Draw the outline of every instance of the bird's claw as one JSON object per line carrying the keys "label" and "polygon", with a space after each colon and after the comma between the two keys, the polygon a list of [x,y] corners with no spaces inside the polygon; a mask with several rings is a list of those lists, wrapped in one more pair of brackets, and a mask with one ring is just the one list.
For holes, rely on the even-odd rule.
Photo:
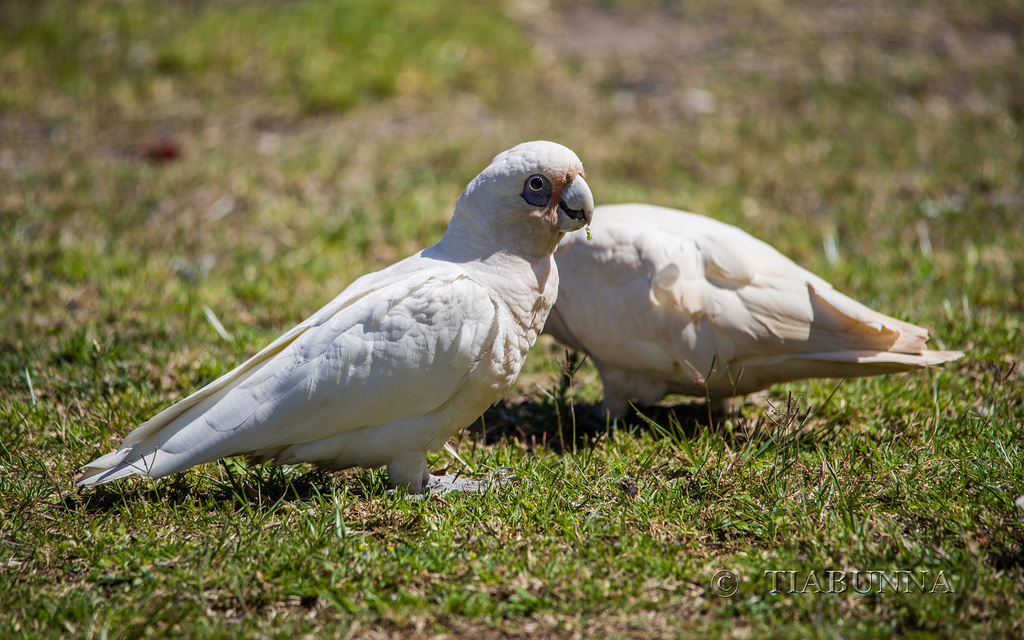
{"label": "bird's claw", "polygon": [[[487,480],[474,480],[454,474],[440,475],[430,475],[422,494],[406,494],[406,498],[413,501],[420,501],[427,495],[444,495],[456,493],[473,494],[482,494],[498,490],[520,479],[510,467],[504,467],[491,474]],[[400,494],[397,489],[391,489],[386,492],[387,497],[393,497]]]}
{"label": "bird's claw", "polygon": [[456,475],[430,476],[424,493],[437,494],[461,493],[474,494],[480,494],[495,491],[519,479],[508,466],[493,473],[487,480],[473,480]]}

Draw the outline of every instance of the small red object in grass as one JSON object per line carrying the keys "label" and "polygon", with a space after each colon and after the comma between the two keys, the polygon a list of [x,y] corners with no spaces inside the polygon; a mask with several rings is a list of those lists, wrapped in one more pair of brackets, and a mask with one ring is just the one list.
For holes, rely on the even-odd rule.
{"label": "small red object in grass", "polygon": [[172,138],[162,138],[155,140],[142,143],[139,148],[139,155],[143,158],[155,162],[168,162],[179,159],[183,154],[183,147],[180,142]]}

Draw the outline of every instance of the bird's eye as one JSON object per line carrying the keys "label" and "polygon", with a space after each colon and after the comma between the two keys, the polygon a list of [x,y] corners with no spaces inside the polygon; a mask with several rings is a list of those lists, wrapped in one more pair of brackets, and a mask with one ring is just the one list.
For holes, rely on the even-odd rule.
{"label": "bird's eye", "polygon": [[522,195],[523,199],[532,206],[543,207],[547,205],[551,194],[551,183],[544,175],[536,174],[527,178]]}

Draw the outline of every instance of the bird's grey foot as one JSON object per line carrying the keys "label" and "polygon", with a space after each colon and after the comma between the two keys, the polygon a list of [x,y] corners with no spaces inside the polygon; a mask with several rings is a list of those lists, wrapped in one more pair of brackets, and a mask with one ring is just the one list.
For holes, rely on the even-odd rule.
{"label": "bird's grey foot", "polygon": [[[441,475],[429,475],[421,494],[405,493],[404,498],[413,501],[421,501],[427,494],[442,495],[455,493],[480,494],[496,491],[509,484],[518,480],[511,468],[505,467],[492,474],[487,480],[472,480],[455,474]],[[393,497],[402,493],[399,489],[391,489],[386,492],[387,497]]]}
{"label": "bird's grey foot", "polygon": [[431,475],[425,488],[425,493],[436,494],[463,493],[480,494],[498,490],[503,487],[518,479],[512,472],[511,468],[505,467],[492,474],[487,480],[473,480],[453,474],[440,476]]}

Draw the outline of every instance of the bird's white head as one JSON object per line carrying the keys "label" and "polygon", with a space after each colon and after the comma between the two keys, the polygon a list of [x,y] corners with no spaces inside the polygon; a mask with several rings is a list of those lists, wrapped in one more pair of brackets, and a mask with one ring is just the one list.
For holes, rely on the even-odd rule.
{"label": "bird's white head", "polygon": [[531,260],[551,254],[565,232],[576,230],[591,222],[594,208],[593,194],[583,177],[583,165],[574,152],[559,144],[546,141],[535,141],[520,144],[496,156],[488,167],[473,180],[459,199],[443,243],[451,239],[463,246],[470,245],[481,251],[512,253]]}

